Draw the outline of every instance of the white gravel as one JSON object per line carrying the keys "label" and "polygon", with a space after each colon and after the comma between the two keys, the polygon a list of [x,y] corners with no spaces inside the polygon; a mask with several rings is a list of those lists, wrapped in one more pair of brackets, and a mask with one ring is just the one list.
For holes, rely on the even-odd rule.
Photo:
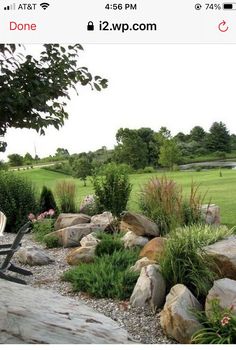
{"label": "white gravel", "polygon": [[[144,309],[131,308],[128,301],[119,301],[111,299],[96,299],[90,297],[84,293],[74,293],[71,288],[71,284],[61,280],[62,273],[70,268],[65,258],[69,250],[68,248],[53,248],[55,249],[46,250],[47,254],[54,260],[54,263],[48,265],[31,267],[22,265],[17,260],[17,265],[28,269],[33,272],[33,276],[24,277],[28,284],[36,288],[52,289],[63,295],[68,296],[76,300],[81,300],[89,306],[118,322],[121,326],[125,328],[134,340],[144,344],[174,344],[175,342],[164,335],[160,326],[159,313],[153,314],[151,310],[148,307]],[[35,246],[43,248],[45,247],[32,239],[32,235],[28,234],[23,237],[22,246]],[[15,235],[6,233],[3,237],[0,237],[0,244],[7,243],[11,243]]]}

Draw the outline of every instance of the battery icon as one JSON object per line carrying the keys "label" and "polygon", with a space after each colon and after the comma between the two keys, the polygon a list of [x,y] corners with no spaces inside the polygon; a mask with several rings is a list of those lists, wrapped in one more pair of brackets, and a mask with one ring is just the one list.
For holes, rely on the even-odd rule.
{"label": "battery icon", "polygon": [[223,9],[226,10],[236,10],[236,3],[223,3]]}

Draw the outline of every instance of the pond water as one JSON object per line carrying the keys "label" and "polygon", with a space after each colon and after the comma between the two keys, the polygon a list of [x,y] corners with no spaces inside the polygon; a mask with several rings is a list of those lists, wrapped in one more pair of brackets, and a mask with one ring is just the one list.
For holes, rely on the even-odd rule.
{"label": "pond water", "polygon": [[207,169],[214,168],[224,168],[235,169],[236,171],[236,161],[211,161],[207,162],[191,163],[188,164],[180,165],[180,169],[183,170],[187,170],[199,167]]}

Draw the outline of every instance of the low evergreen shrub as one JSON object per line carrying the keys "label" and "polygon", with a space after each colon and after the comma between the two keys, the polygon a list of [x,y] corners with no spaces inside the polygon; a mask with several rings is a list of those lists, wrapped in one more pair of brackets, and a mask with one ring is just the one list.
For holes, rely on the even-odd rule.
{"label": "low evergreen shrub", "polygon": [[46,235],[54,231],[54,224],[55,220],[50,218],[46,218],[44,219],[38,220],[33,222],[33,227],[32,232],[34,235],[34,239],[39,242],[43,243],[45,235]]}
{"label": "low evergreen shrub", "polygon": [[45,244],[48,249],[55,248],[60,246],[59,242],[59,238],[55,236],[44,236],[42,240]]}
{"label": "low evergreen shrub", "polygon": [[112,235],[113,234],[109,234],[101,233],[103,234],[98,234],[97,237],[101,240],[96,247],[95,253],[97,256],[101,256],[106,254],[111,255],[116,251],[123,250],[124,250],[124,246],[121,240],[120,239],[120,235],[116,234]]}
{"label": "low evergreen shrub", "polygon": [[19,175],[15,172],[4,171],[0,171],[0,210],[6,215],[7,219],[6,231],[11,232],[16,232],[22,225],[26,223],[29,212],[33,212],[37,211],[38,203],[36,194],[35,189],[31,182]]}
{"label": "low evergreen shrub", "polygon": [[63,279],[72,283],[74,291],[78,292],[80,291],[88,293],[92,296],[99,298],[111,298],[123,300],[128,299],[131,295],[134,287],[139,276],[139,273],[132,272],[128,269],[137,261],[139,252],[138,250],[119,250],[110,255],[106,254],[95,258],[94,263],[88,264],[84,263],[64,273]]}

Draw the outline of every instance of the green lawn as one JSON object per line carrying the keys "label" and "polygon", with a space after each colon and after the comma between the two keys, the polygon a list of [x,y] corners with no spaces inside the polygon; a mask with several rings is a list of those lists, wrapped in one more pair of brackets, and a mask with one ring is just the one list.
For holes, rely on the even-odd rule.
{"label": "green lawn", "polygon": [[[204,193],[208,191],[206,198],[206,204],[209,200],[213,203],[219,205],[221,209],[222,221],[223,224],[236,225],[236,170],[225,169],[221,170],[223,176],[219,177],[219,170],[212,170],[197,172],[176,172],[166,173],[167,176],[174,179],[178,183],[182,185],[184,193],[188,193],[192,181],[198,182],[201,186],[201,192]],[[83,187],[83,182],[77,179],[73,179],[69,176],[49,171],[45,169],[33,169],[19,172],[19,176],[24,176],[30,179],[36,186],[40,190],[44,184],[45,185],[53,190],[56,182],[64,179],[76,181],[77,187],[77,199],[78,205],[85,195],[93,193],[91,181],[87,181],[87,187]],[[149,177],[161,175],[157,173],[155,174],[136,174],[130,175],[130,177],[133,187],[130,200],[128,205],[129,209],[138,211],[138,195],[141,185],[146,182]]]}

